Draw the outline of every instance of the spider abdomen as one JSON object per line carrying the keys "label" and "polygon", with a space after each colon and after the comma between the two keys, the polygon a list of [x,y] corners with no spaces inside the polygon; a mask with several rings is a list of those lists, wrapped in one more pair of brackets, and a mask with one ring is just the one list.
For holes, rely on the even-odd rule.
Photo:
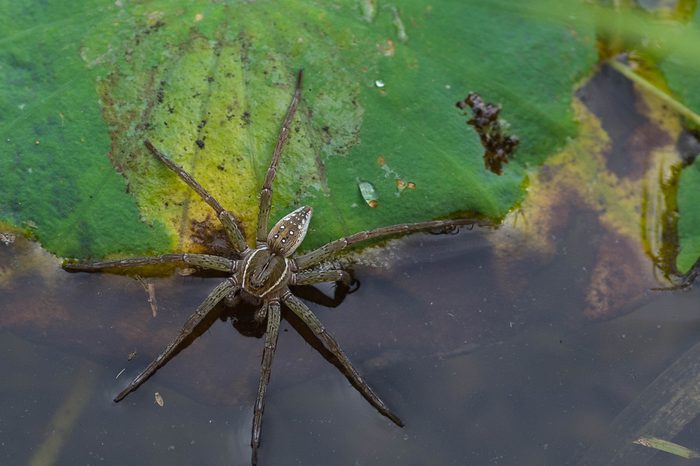
{"label": "spider abdomen", "polygon": [[279,291],[286,286],[291,274],[290,261],[282,256],[274,253],[267,248],[263,247],[254,251],[244,260],[241,283],[244,291],[256,297],[262,298]]}

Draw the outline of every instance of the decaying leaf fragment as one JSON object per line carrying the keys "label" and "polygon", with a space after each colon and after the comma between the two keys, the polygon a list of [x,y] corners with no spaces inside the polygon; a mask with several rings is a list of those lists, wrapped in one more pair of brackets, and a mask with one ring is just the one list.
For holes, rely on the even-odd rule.
{"label": "decaying leaf fragment", "polygon": [[508,125],[506,121],[499,118],[500,106],[485,102],[476,92],[470,92],[464,100],[456,103],[457,108],[464,111],[468,106],[472,111],[472,116],[466,123],[474,127],[480,138],[481,143],[485,150],[483,157],[486,169],[501,176],[503,164],[507,163],[515,151],[520,141],[516,135],[507,135]]}
{"label": "decaying leaf fragment", "polygon": [[696,458],[700,458],[700,454],[697,452],[675,443],[656,437],[640,437],[632,443],[662,451],[681,457],[689,459]]}
{"label": "decaying leaf fragment", "polygon": [[148,296],[147,300],[149,304],[151,309],[152,315],[155,318],[157,315],[158,308],[157,303],[155,292],[155,285],[152,283],[145,280],[141,277],[137,275],[136,278],[141,284],[146,292]]}
{"label": "decaying leaf fragment", "polygon": [[369,207],[374,208],[378,207],[378,195],[372,183],[366,181],[362,181],[358,183],[361,195]]}

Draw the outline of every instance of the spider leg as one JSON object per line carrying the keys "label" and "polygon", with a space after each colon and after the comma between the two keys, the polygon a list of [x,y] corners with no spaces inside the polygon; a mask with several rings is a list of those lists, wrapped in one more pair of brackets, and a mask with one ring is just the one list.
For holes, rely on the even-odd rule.
{"label": "spider leg", "polygon": [[466,218],[460,219],[440,220],[416,223],[409,223],[383,227],[372,230],[359,232],[330,242],[314,250],[294,258],[298,269],[305,269],[321,262],[330,256],[356,243],[368,240],[398,235],[402,235],[420,231],[424,231],[436,229],[442,229],[465,225],[471,227],[475,225],[483,227],[493,227],[492,223],[486,220],[471,219]]}
{"label": "spider leg", "polygon": [[119,402],[129,394],[135,390],[148,379],[161,367],[166,363],[183,342],[216,305],[220,301],[229,294],[238,290],[238,287],[232,278],[229,278],[216,287],[198,307],[196,311],[189,317],[182,328],[179,333],[157,357],[140,373],[133,379],[131,383],[114,398],[114,402]]}
{"label": "spider leg", "polygon": [[254,411],[254,415],[251,440],[252,454],[252,464],[257,465],[257,450],[260,444],[263,410],[264,412],[264,399],[269,381],[271,372],[271,367],[278,338],[281,317],[280,304],[276,299],[266,304],[267,312],[267,325],[265,343],[261,365],[261,375]]}
{"label": "spider leg", "polygon": [[301,90],[303,71],[299,70],[297,75],[297,79],[294,93],[278,136],[277,141],[270,164],[264,182],[260,195],[260,201],[256,237],[257,243],[265,243],[268,232],[268,222],[272,197],[272,185],[276,172],[280,157],[289,135],[289,128],[301,97]]}
{"label": "spider leg", "polygon": [[291,284],[296,285],[309,285],[324,282],[340,282],[348,288],[350,288],[352,284],[352,278],[348,272],[341,270],[329,270],[325,271],[311,270],[306,270],[292,274]]}
{"label": "spider leg", "polygon": [[358,390],[378,411],[400,427],[404,425],[400,418],[390,411],[383,401],[372,390],[353,366],[332,335],[328,333],[323,325],[307,306],[300,300],[289,292],[282,297],[283,302],[301,319],[324,345],[338,360],[346,373],[346,376]]}
{"label": "spider leg", "polygon": [[153,265],[158,265],[172,263],[182,263],[195,266],[207,270],[215,270],[227,272],[231,272],[234,265],[235,261],[218,256],[203,254],[168,254],[164,255],[124,259],[118,260],[86,263],[76,262],[64,262],[62,266],[66,271],[76,271],[89,272],[100,271],[106,269],[122,269]]}
{"label": "spider leg", "polygon": [[225,210],[217,200],[212,196],[188,173],[183,168],[172,161],[163,153],[154,146],[149,140],[145,140],[144,144],[149,151],[154,155],[167,167],[175,173],[207,203],[216,213],[223,226],[226,233],[236,253],[240,254],[247,250],[248,246],[242,233],[237,224],[237,220],[233,214]]}

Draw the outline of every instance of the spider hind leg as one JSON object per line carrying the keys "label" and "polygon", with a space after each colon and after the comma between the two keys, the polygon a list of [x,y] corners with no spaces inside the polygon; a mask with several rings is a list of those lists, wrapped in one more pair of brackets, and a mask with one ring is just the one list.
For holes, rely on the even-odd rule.
{"label": "spider hind leg", "polygon": [[402,428],[404,425],[400,418],[392,412],[365,381],[359,373],[354,367],[333,336],[327,331],[323,325],[308,307],[300,300],[290,293],[282,297],[283,302],[292,312],[300,318],[323,344],[333,355],[341,365],[346,376],[352,384],[363,396],[372,405],[383,415]]}
{"label": "spider hind leg", "polygon": [[178,334],[154,360],[141,372],[132,380],[132,382],[115,397],[114,401],[119,402],[145,382],[160,368],[167,363],[170,359],[180,348],[182,344],[195,329],[225,296],[237,290],[237,286],[232,279],[227,279],[216,287],[198,307],[196,311],[189,317]]}
{"label": "spider hind leg", "polygon": [[252,464],[257,465],[257,453],[260,443],[262,423],[266,390],[269,383],[272,363],[277,343],[281,318],[280,302],[275,300],[263,304],[264,312],[267,316],[267,330],[265,336],[265,345],[262,358],[261,367],[261,375],[254,410],[254,417],[251,437],[252,457]]}

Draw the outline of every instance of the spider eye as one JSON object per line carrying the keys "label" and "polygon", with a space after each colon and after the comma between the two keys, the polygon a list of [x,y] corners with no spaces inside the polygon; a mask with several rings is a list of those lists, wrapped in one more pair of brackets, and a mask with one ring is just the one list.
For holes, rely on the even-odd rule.
{"label": "spider eye", "polygon": [[277,254],[287,257],[291,255],[301,244],[307,232],[312,213],[312,208],[308,206],[304,206],[295,210],[281,219],[269,232],[267,242],[271,250]]}

